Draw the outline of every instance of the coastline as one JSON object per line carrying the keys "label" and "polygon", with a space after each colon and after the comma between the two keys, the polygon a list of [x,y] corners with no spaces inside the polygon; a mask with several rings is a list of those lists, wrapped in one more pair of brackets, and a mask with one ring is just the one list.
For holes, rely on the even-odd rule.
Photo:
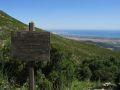
{"label": "coastline", "polygon": [[89,37],[85,36],[87,37],[83,36],[78,37],[76,36],[77,37],[73,36],[69,36],[61,35],[66,38],[75,40],[80,41],[91,41],[96,42],[109,43],[116,43],[114,42],[119,43],[120,43],[120,38],[113,38],[99,37],[91,37],[87,36]]}

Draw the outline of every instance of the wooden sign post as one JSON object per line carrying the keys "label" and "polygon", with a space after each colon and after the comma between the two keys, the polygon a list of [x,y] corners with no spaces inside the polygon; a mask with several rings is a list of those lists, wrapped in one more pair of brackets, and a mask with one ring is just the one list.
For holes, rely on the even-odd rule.
{"label": "wooden sign post", "polygon": [[[29,90],[35,90],[35,86],[34,73],[34,64],[35,62],[34,61],[30,61],[29,68]],[[29,24],[29,31],[34,31],[34,23],[32,22],[30,23]]]}
{"label": "wooden sign post", "polygon": [[50,60],[50,33],[48,32],[37,32],[33,30],[35,30],[34,27],[34,23],[30,22],[32,23],[29,23],[29,31],[24,31],[12,32],[11,35],[11,41],[12,51],[12,55],[15,60],[20,60],[25,61],[29,63],[29,90],[35,90],[35,86],[34,83],[35,85],[34,74],[34,68],[35,62],[42,61],[40,62],[45,62]]}
{"label": "wooden sign post", "polygon": [[31,61],[29,64],[29,90],[35,90],[35,86],[34,73],[34,61]]}

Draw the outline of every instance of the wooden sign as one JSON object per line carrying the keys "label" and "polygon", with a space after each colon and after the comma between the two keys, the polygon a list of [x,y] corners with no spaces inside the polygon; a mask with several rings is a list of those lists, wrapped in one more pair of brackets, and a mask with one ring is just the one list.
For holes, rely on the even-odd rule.
{"label": "wooden sign", "polygon": [[30,31],[32,32],[28,31],[21,31],[19,32],[12,32],[11,35],[12,33],[11,37],[12,53],[13,58],[20,60],[29,61],[37,61],[50,60],[50,33],[48,32],[40,32]]}

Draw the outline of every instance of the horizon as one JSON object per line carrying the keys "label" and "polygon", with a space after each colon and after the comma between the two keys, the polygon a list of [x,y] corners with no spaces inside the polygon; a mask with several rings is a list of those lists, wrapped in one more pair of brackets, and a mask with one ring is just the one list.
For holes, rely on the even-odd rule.
{"label": "horizon", "polygon": [[27,24],[31,21],[34,21],[37,27],[49,30],[73,30],[71,29],[78,30],[120,30],[120,12],[118,12],[120,8],[119,4],[120,2],[119,0],[102,0],[98,1],[94,0],[88,1],[90,0],[58,0],[60,1],[50,0],[52,1],[46,0],[37,1],[29,0],[24,1],[22,0],[20,1],[14,0],[14,2],[8,1],[1,1],[0,5],[0,9],[8,14],[13,17]]}
{"label": "horizon", "polygon": [[65,36],[70,37],[76,37],[74,38],[83,37],[87,37],[92,38],[90,37],[94,38],[98,38],[111,39],[120,39],[120,30],[115,30],[117,31],[113,30],[108,30],[110,31],[106,30],[52,30],[49,32],[60,35],[67,37]]}
{"label": "horizon", "polygon": [[49,31],[120,31],[120,29],[46,29]]}

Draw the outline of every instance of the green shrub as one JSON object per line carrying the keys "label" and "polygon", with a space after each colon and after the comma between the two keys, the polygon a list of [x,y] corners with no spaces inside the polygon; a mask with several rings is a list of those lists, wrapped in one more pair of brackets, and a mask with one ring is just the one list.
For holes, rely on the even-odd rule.
{"label": "green shrub", "polygon": [[117,59],[113,57],[105,58],[96,57],[92,59],[88,59],[84,60],[83,61],[78,67],[78,77],[80,80],[83,79],[88,79],[93,81],[97,81],[99,80],[105,82],[105,81],[109,81],[113,82],[115,81],[117,76],[119,72],[120,62],[120,60]]}

